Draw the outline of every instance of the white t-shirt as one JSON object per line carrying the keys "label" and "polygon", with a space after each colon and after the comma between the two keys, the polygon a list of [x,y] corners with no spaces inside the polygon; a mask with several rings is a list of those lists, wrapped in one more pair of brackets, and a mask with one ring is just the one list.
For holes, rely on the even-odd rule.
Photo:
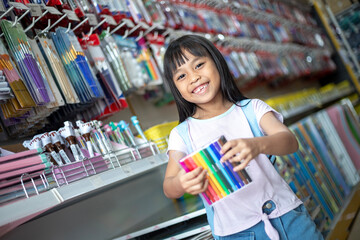
{"label": "white t-shirt", "polygon": [[[297,207],[302,203],[296,196],[288,185],[277,172],[266,155],[261,154],[250,162],[246,170],[252,179],[251,183],[218,201],[212,204],[214,211],[214,226],[213,233],[219,236],[224,236],[236,233],[247,229],[255,225],[263,219],[262,205],[267,201],[272,200],[276,205],[276,209],[267,217],[275,218],[280,216]],[[201,120],[192,118],[187,119],[189,137],[193,149],[198,150],[224,135],[228,141],[233,139],[242,138],[250,138],[254,137],[248,122],[241,108],[234,104],[231,108],[224,113],[210,119]],[[258,99],[251,99],[258,124],[265,113],[272,111],[279,120],[283,121],[282,116],[264,102]],[[168,146],[168,150],[174,150],[183,152],[189,154],[186,146],[176,127],[170,133]]]}

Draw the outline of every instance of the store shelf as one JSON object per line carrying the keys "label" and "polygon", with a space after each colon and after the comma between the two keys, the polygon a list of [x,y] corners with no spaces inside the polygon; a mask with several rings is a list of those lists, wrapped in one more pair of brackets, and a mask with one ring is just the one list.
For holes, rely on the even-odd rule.
{"label": "store shelf", "polygon": [[32,197],[17,201],[13,203],[0,207],[0,229],[5,228],[9,224],[27,218],[31,216],[35,216],[40,213],[57,205],[60,204],[61,200],[58,196],[56,188],[51,190]]}
{"label": "store shelf", "polygon": [[198,227],[194,229],[192,229],[183,233],[178,234],[170,237],[168,238],[163,239],[165,240],[169,240],[182,239],[193,236],[197,234],[203,233],[203,232],[211,230],[209,225],[203,225],[205,226]]}
{"label": "store shelf", "polygon": [[64,186],[59,187],[57,190],[63,201],[70,200],[77,197],[84,195],[91,192],[112,185],[110,184],[118,183],[121,181],[127,180],[131,177],[136,177],[136,175],[143,173],[151,169],[167,163],[167,157],[165,153],[132,162],[125,165],[120,168],[111,169],[105,172],[88,177]]}
{"label": "store shelf", "polygon": [[284,121],[286,125],[290,125],[307,116],[312,113],[327,107],[333,104],[343,98],[349,96],[354,93],[355,93],[355,90],[351,89],[349,89],[345,91],[340,93],[329,96],[326,98],[320,100],[322,101],[315,102],[304,106],[296,107],[287,111],[281,111],[281,113],[284,117]]}
{"label": "store shelf", "polygon": [[167,158],[166,154],[157,154],[159,155],[152,156],[132,162],[122,167],[111,169],[101,173],[84,178],[66,185],[61,186],[28,198],[18,200],[1,207],[0,210],[0,236],[13,227],[10,226],[17,226],[27,221],[40,215],[44,215],[49,210],[53,211],[58,210],[66,206],[64,203],[71,202],[76,199],[76,201],[83,200],[89,197],[91,197],[93,192],[100,191],[108,188],[115,184],[120,184],[149,171],[167,163]]}
{"label": "store shelf", "polygon": [[[187,221],[190,219],[206,214],[205,208],[191,213],[185,214],[179,217],[174,218],[170,220],[166,221],[138,231],[116,238],[113,239],[115,240],[124,240],[140,236],[168,227],[182,222]],[[152,219],[153,222],[156,222],[156,219]],[[173,214],[169,213],[169,217]],[[179,238],[174,238],[177,239],[181,239]]]}

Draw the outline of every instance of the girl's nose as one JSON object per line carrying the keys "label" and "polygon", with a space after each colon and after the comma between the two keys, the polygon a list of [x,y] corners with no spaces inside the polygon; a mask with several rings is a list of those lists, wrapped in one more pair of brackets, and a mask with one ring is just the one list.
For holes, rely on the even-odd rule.
{"label": "girl's nose", "polygon": [[200,79],[200,75],[196,74],[193,74],[191,80],[192,78],[191,84],[195,83]]}

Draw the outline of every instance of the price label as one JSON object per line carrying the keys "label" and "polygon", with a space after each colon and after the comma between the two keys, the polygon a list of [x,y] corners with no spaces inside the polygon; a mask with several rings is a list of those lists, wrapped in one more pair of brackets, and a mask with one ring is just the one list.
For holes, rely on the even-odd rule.
{"label": "price label", "polygon": [[41,16],[42,14],[42,10],[41,5],[37,4],[30,3],[26,5],[29,7],[30,7],[30,12],[31,16],[36,17]]}
{"label": "price label", "polygon": [[107,23],[114,26],[117,25],[117,24],[113,17],[109,15],[101,15],[102,18],[105,18]]}
{"label": "price label", "polygon": [[67,17],[69,20],[76,21],[80,21],[80,19],[79,19],[74,11],[64,9],[63,11],[66,15],[67,13]]}
{"label": "price label", "polygon": [[17,2],[9,2],[10,5],[17,9],[26,10],[27,10],[29,9],[30,8],[25,5],[21,3]]}
{"label": "price label", "polygon": [[85,14],[85,15],[88,19],[89,25],[94,26],[96,26],[98,23],[98,21],[95,15],[96,14]]}
{"label": "price label", "polygon": [[58,15],[62,15],[62,13],[55,8],[50,6],[45,6],[44,8],[50,12],[51,14]]}

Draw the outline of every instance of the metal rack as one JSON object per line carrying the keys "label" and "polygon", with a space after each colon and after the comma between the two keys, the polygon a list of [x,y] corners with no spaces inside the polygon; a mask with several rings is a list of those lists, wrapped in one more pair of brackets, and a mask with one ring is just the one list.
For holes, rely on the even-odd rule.
{"label": "metal rack", "polygon": [[21,194],[15,198],[0,207],[0,236],[15,227],[51,209],[57,208],[64,203],[80,197],[86,198],[89,193],[100,190],[109,186],[120,182],[137,175],[142,174],[167,162],[167,158],[165,154],[161,154],[154,143],[145,143],[135,147],[117,150],[105,155],[100,155],[77,162],[70,163],[63,166],[53,166],[50,170],[46,170],[35,174],[22,174],[20,178],[20,183],[18,187]]}

